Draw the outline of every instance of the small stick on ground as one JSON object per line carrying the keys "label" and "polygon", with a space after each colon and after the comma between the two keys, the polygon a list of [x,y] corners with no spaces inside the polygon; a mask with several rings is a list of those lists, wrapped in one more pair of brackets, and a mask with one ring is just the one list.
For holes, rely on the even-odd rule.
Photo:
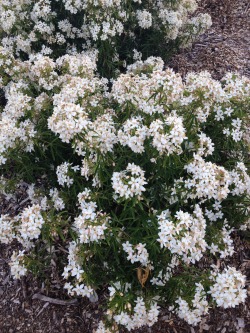
{"label": "small stick on ground", "polygon": [[55,298],[48,297],[44,295],[37,293],[35,294],[34,294],[32,298],[33,300],[35,299],[43,301],[54,304],[67,306],[70,305],[78,305],[78,301],[77,299],[67,300],[53,299]]}

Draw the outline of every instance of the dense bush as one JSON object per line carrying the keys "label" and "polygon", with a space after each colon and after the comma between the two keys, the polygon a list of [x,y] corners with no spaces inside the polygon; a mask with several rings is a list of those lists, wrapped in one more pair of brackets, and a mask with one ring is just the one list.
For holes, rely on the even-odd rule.
{"label": "dense bush", "polygon": [[99,72],[106,76],[114,75],[115,71],[123,68],[124,62],[131,62],[133,57],[137,59],[142,56],[146,57],[150,55],[162,55],[165,60],[177,47],[189,44],[199,34],[205,31],[211,24],[211,17],[206,14],[201,14],[191,17],[197,8],[197,0],[162,0],[152,1],[130,0],[123,1],[119,0],[76,1],[72,0],[41,0],[37,1],[27,0],[5,0],[0,2],[0,28],[3,34],[2,45],[24,59],[30,54],[36,52],[56,57],[85,50],[98,50]]}
{"label": "dense bush", "polygon": [[[246,299],[245,277],[233,267],[220,268],[215,265],[217,259],[230,257],[234,252],[232,232],[248,228],[250,183],[249,172],[249,136],[246,129],[249,123],[250,81],[245,77],[229,73],[220,82],[213,80],[208,72],[189,73],[184,80],[165,66],[162,58],[150,56],[142,62],[141,56],[158,54],[165,40],[168,47],[187,43],[211,23],[206,15],[190,19],[189,14],[195,12],[197,1],[46,1],[5,1],[0,3],[0,19],[2,30],[2,46],[0,50],[0,83],[5,97],[0,120],[0,140],[1,194],[10,200],[20,183],[28,183],[26,207],[20,210],[17,215],[2,215],[0,219],[0,243],[16,245],[10,263],[13,277],[19,278],[30,272],[45,277],[52,258],[56,258],[69,295],[85,296],[96,300],[96,292],[106,286],[109,293],[105,321],[100,323],[97,332],[116,332],[125,327],[129,330],[146,325],[152,325],[157,321],[160,306],[167,306],[190,324],[196,325],[212,306],[235,307]],[[130,64],[119,74],[124,59]],[[100,74],[112,75],[116,75],[110,81]],[[58,250],[68,255],[57,257]],[[132,64],[133,52],[138,61]]]}
{"label": "dense bush", "polygon": [[[1,124],[1,158],[3,175],[12,170],[11,183],[22,180],[32,183],[28,191],[30,205],[14,217],[1,216],[0,240],[6,244],[17,238],[24,250],[13,254],[11,266],[13,275],[17,278],[29,272],[39,270],[40,258],[61,244],[69,244],[69,258],[63,258],[65,286],[70,295],[93,297],[94,290],[108,284],[110,292],[107,321],[130,329],[157,322],[158,305],[167,304],[191,324],[197,324],[213,303],[226,308],[243,302],[246,296],[245,277],[230,266],[221,272],[215,265],[200,269],[198,264],[206,255],[211,264],[217,258],[224,258],[234,253],[231,231],[243,228],[248,219],[250,179],[247,173],[248,147],[244,132],[248,119],[250,80],[228,73],[221,82],[214,81],[207,72],[191,73],[184,80],[170,69],[163,69],[163,60],[151,57],[145,62],[139,61],[128,68],[127,72],[115,79],[109,92],[107,80],[96,77],[94,61],[85,54],[60,57],[55,61],[43,56],[24,62],[6,57],[2,50],[2,71],[11,69],[11,80],[4,88],[7,101],[2,113]],[[10,182],[3,178],[2,182],[6,194]],[[43,177],[42,185],[36,182]],[[8,82],[8,74],[2,80]]]}

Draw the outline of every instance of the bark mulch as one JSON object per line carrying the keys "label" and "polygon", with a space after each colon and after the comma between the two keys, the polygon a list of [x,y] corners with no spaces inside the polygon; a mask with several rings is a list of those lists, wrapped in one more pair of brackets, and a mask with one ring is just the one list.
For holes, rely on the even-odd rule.
{"label": "bark mulch", "polygon": [[215,79],[221,79],[226,72],[238,72],[243,75],[250,76],[250,4],[249,0],[203,0],[199,9],[200,12],[205,12],[210,14],[212,18],[213,24],[209,31],[199,38],[188,51],[184,50],[170,61],[170,65],[175,71],[180,73],[184,76],[191,71],[199,72],[203,70],[208,70]]}

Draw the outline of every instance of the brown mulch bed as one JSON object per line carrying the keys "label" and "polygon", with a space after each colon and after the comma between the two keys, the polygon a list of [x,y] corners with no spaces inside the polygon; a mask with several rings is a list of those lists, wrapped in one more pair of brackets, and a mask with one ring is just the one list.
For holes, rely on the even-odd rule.
{"label": "brown mulch bed", "polygon": [[[52,304],[50,299],[45,300],[33,299],[34,294],[41,294],[49,297],[56,301],[57,299],[66,300],[68,295],[63,291],[53,268],[49,276],[50,285],[29,276],[21,281],[14,281],[10,275],[8,263],[12,250],[10,246],[0,245],[0,333],[91,333],[102,315],[102,305],[105,300],[105,293],[101,295],[98,303],[92,303],[83,299],[79,299],[77,305],[64,305]],[[213,24],[210,30],[196,41],[191,49],[182,51],[171,60],[169,65],[184,76],[187,72],[206,70],[210,71],[215,79],[221,79],[226,71],[238,72],[243,75],[250,76],[250,4],[249,0],[202,0],[199,12],[207,12],[212,16]],[[206,332],[213,333],[217,332],[222,333],[245,333],[250,332],[250,309],[249,298],[247,303],[234,309],[211,309],[209,315],[201,324],[194,328],[172,315],[165,308],[161,312],[159,323],[150,328],[144,328],[136,332],[171,333],[199,333]],[[250,247],[249,242],[235,235],[235,247],[238,251],[229,263],[248,276],[248,286],[250,277]],[[0,205],[0,209],[3,213],[16,211],[25,196],[17,201],[9,202],[7,206]]]}
{"label": "brown mulch bed", "polygon": [[192,46],[190,50],[184,50],[170,61],[170,65],[175,71],[180,73],[184,76],[188,72],[193,71],[198,72],[204,70],[208,70],[215,79],[221,79],[226,72],[238,72],[243,75],[250,76],[250,4],[249,0],[202,0],[199,11],[209,13],[212,18],[213,24],[209,31],[198,39]]}

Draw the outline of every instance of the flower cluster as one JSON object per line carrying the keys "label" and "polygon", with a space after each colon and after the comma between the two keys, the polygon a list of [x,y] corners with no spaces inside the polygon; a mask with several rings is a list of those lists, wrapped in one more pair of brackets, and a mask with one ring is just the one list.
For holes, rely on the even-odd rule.
{"label": "flower cluster", "polygon": [[191,308],[189,305],[185,300],[180,297],[176,300],[176,304],[178,304],[178,308],[175,311],[180,318],[183,319],[192,325],[197,325],[201,320],[202,316],[206,315],[208,312],[208,302],[206,299],[204,287],[200,284],[196,284],[195,294],[192,303]]}
{"label": "flower cluster", "polygon": [[211,275],[211,278],[214,283],[209,292],[215,301],[217,305],[225,308],[234,307],[245,301],[246,297],[247,297],[247,293],[246,289],[243,289],[245,285],[245,276],[243,275],[233,267],[229,267],[225,268],[223,272],[219,273],[217,268],[214,266],[214,270]]}
{"label": "flower cluster", "polygon": [[[144,62],[139,61],[128,68],[128,73],[120,75],[113,83],[111,94],[115,101],[124,109],[129,103],[139,110],[140,110],[142,115],[149,114],[149,115],[165,113],[163,101],[165,101],[169,104],[178,100],[182,97],[183,91],[183,83],[180,75],[176,74],[170,69],[163,70],[163,64],[162,59],[151,57]],[[148,71],[148,75],[144,75],[143,71]]]}
{"label": "flower cluster", "polygon": [[234,252],[233,240],[232,239],[230,236],[231,232],[232,234],[233,229],[230,229],[228,225],[225,220],[225,222],[224,225],[218,236],[219,240],[216,245],[213,241],[209,247],[211,253],[214,254],[219,253],[221,258],[224,258],[228,256],[232,256]]}
{"label": "flower cluster", "polygon": [[231,181],[233,188],[231,191],[232,195],[234,196],[239,195],[243,195],[244,193],[248,193],[246,194],[250,195],[250,177],[247,171],[248,171],[246,167],[243,162],[238,162],[236,165],[235,169],[230,172],[231,180]]}
{"label": "flower cluster", "polygon": [[184,183],[185,188],[191,192],[187,195],[191,198],[210,199],[212,198],[216,200],[221,201],[226,198],[230,191],[229,187],[231,180],[229,172],[222,167],[217,165],[210,162],[206,162],[203,158],[198,155],[194,155],[194,161],[185,166],[188,173],[192,175],[192,178],[186,180]]}
{"label": "flower cluster", "polygon": [[140,243],[134,246],[134,248],[127,240],[127,242],[122,244],[123,249],[128,255],[126,259],[131,261],[131,263],[139,262],[142,266],[147,267],[149,263],[149,255],[145,245]]}
{"label": "flower cluster", "polygon": [[59,211],[64,209],[65,207],[65,205],[62,198],[60,198],[58,190],[56,188],[52,188],[54,189],[51,189],[49,193],[53,202],[54,208]]}
{"label": "flower cluster", "polygon": [[38,205],[33,205],[24,209],[20,216],[20,226],[19,230],[21,237],[24,241],[29,240],[38,239],[39,236],[41,232],[41,228],[45,221],[44,220],[41,213],[41,207]]}
{"label": "flower cluster", "polygon": [[[113,319],[117,327],[117,325],[125,327],[129,331],[141,327],[145,325],[152,326],[158,320],[159,310],[159,306],[154,302],[149,303],[151,304],[146,304],[143,297],[136,297],[134,301],[134,306],[129,302],[124,303],[124,309],[117,314],[117,311],[114,312],[108,309],[107,315]],[[131,285],[126,283],[125,285],[119,281],[112,284],[115,285],[109,288],[110,292],[110,302],[116,299],[117,295],[123,297],[124,293],[128,293],[131,288]],[[108,332],[108,330],[105,326],[102,321],[101,321],[96,332]]]}
{"label": "flower cluster", "polygon": [[75,283],[73,284],[69,282],[65,283],[64,287],[68,292],[71,295],[75,295],[85,297],[90,297],[93,292],[93,288],[86,286],[83,282],[82,284],[83,279],[82,276],[84,272],[81,268],[80,264],[78,263],[79,259],[78,252],[78,248],[76,242],[71,242],[69,245],[68,252],[69,250],[68,257],[68,263],[64,268],[63,277],[66,279],[72,278],[75,279]]}
{"label": "flower cluster", "polygon": [[157,323],[159,312],[159,306],[155,303],[153,303],[147,311],[144,300],[142,298],[138,297],[135,301],[136,305],[134,307],[133,311],[134,311],[133,315],[129,315],[129,314],[125,312],[121,312],[120,314],[114,316],[115,323],[125,326],[130,332],[132,328],[133,329],[139,328],[145,325],[152,326],[156,321]]}
{"label": "flower cluster", "polygon": [[28,272],[28,271],[23,262],[24,256],[24,250],[22,251],[20,251],[17,253],[14,251],[11,257],[10,266],[11,271],[11,275],[17,279],[20,279],[20,277],[25,276]]}
{"label": "flower cluster", "polygon": [[[96,211],[97,206],[95,202],[86,200],[89,196],[89,192],[86,188],[84,192],[78,194],[79,202],[81,209],[81,215],[75,218],[74,225],[76,229],[79,236],[79,241],[82,243],[97,242],[105,237],[104,233],[107,228],[108,230],[109,217],[104,213]],[[86,195],[87,192],[87,197]]]}
{"label": "flower cluster", "polygon": [[126,169],[126,170],[119,172],[114,172],[111,181],[112,179],[112,185],[114,192],[120,196],[118,197],[124,198],[126,199],[135,197],[139,199],[144,191],[147,189],[143,186],[147,184],[146,179],[144,175],[144,171],[138,166],[133,163],[129,163]]}
{"label": "flower cluster", "polygon": [[149,131],[153,138],[152,145],[162,154],[164,153],[168,155],[174,153],[181,154],[182,150],[181,145],[185,138],[186,139],[185,133],[185,129],[183,126],[182,119],[176,116],[173,111],[173,115],[167,117],[164,122],[159,119],[151,123]]}
{"label": "flower cluster", "polygon": [[164,270],[161,270],[156,277],[154,277],[149,281],[153,284],[151,285],[164,286],[165,286],[170,279],[173,275],[174,274],[174,270],[179,264],[180,263],[177,257],[177,255],[174,255],[171,261],[166,268],[164,266]]}
{"label": "flower cluster", "polygon": [[203,255],[206,249],[207,245],[205,239],[206,220],[204,219],[201,208],[197,205],[194,210],[193,216],[187,212],[179,211],[175,214],[176,221],[172,221],[169,211],[164,211],[157,217],[160,231],[158,240],[162,249],[165,247],[169,249],[173,254],[177,254],[183,258],[184,262],[192,262],[199,261]]}
{"label": "flower cluster", "polygon": [[71,163],[65,162],[58,166],[57,165],[56,175],[57,173],[57,178],[59,185],[64,186],[70,187],[73,183],[73,178],[70,177],[69,173],[72,168],[73,171],[77,171],[79,168],[78,166],[72,167]]}
{"label": "flower cluster", "polygon": [[16,126],[13,122],[10,123],[8,118],[3,118],[0,122],[1,127],[3,130],[3,134],[0,139],[2,143],[1,148],[0,163],[3,164],[6,162],[6,151],[10,148],[20,148],[24,150],[29,152],[34,149],[33,140],[36,134],[34,129],[34,125],[29,121],[25,121],[20,123]]}
{"label": "flower cluster", "polygon": [[148,129],[145,125],[144,126],[142,121],[143,121],[142,117],[135,117],[128,119],[119,130],[117,134],[118,138],[120,144],[124,146],[128,146],[133,152],[137,153],[141,153],[145,150],[144,147],[144,142],[148,135]]}

